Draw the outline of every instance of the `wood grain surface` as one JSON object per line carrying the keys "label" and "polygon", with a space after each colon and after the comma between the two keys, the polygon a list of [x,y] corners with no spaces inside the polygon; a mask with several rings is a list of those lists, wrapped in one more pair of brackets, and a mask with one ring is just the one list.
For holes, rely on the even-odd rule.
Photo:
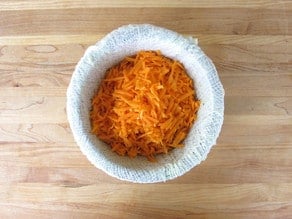
{"label": "wood grain surface", "polygon": [[[1,0],[0,5],[0,218],[247,218],[292,218],[292,27],[292,2],[288,0],[233,0],[221,1],[179,0],[175,1],[93,0],[44,0],[40,1],[28,0]],[[102,38],[105,34],[121,25],[131,23],[150,23],[162,26],[184,34],[198,37],[200,46],[214,62],[226,92],[224,125],[216,146],[211,151],[206,161],[183,176],[165,183],[140,185],[119,181],[94,168],[81,153],[74,140],[66,118],[66,90],[75,66],[88,46]]]}

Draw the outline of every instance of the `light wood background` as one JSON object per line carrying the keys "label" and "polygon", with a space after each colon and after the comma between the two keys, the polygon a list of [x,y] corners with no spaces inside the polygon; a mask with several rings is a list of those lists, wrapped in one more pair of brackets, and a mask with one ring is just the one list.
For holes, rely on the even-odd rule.
{"label": "light wood background", "polygon": [[[44,0],[40,1],[26,0],[1,0],[0,5],[0,218],[265,218],[292,218],[292,31],[291,27],[292,15],[292,2],[288,0],[228,0],[224,1],[206,0],[179,0],[175,1],[161,0],[136,1],[132,0],[87,0]],[[140,185],[117,180],[94,168],[81,153],[73,139],[67,120],[65,106],[66,100],[65,93],[75,66],[87,47],[118,26],[131,23],[151,23],[172,29],[183,34],[192,35],[199,38],[199,44],[208,56],[214,61],[226,92],[225,105],[225,120],[217,145],[213,148],[206,161],[181,177],[166,183]]]}

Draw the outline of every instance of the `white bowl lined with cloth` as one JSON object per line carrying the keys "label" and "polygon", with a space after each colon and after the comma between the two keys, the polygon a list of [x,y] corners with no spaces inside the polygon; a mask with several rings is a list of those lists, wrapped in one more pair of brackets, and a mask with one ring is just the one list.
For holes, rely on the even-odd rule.
{"label": "white bowl lined with cloth", "polygon": [[[83,153],[94,166],[110,175],[119,179],[139,183],[149,183],[164,182],[182,175],[205,160],[211,148],[215,144],[220,132],[223,123],[224,111],[224,90],[213,64],[209,58],[204,54],[197,44],[196,40],[191,38],[187,38],[173,31],[160,27],[148,24],[134,24],[120,27],[107,35],[94,45],[89,47],[77,65],[70,82],[67,92],[67,114],[69,123],[75,140]],[[139,156],[133,159],[126,156],[120,156],[110,150],[111,148],[91,133],[91,127],[89,115],[91,108],[91,100],[97,89],[99,84],[104,77],[107,70],[127,56],[133,55],[142,50],[160,50],[163,55],[172,59],[177,60],[183,64],[189,76],[193,79],[197,97],[202,102],[196,120],[189,133],[184,141],[184,147],[175,149],[166,154],[156,156],[158,162],[149,162],[145,157]]]}

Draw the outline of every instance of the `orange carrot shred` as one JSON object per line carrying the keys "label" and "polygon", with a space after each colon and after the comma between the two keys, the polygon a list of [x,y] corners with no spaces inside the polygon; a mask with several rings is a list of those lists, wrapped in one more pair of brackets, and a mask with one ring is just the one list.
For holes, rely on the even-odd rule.
{"label": "orange carrot shred", "polygon": [[92,133],[109,145],[110,145],[113,151],[122,156],[128,156],[133,158],[139,155],[146,156],[149,161],[155,161],[155,155],[163,153],[167,153],[174,148],[182,147],[184,140],[197,117],[197,112],[200,106],[200,101],[196,99],[196,94],[194,89],[193,82],[188,76],[182,64],[178,62],[163,56],[159,51],[140,51],[135,55],[124,59],[119,63],[108,70],[105,76],[92,100],[92,109],[90,113],[90,117],[92,128]]}

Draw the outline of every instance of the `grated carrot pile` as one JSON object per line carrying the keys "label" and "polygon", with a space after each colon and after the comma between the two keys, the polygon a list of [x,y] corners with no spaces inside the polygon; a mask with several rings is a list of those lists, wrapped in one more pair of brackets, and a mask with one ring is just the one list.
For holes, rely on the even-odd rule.
{"label": "grated carrot pile", "polygon": [[200,105],[200,101],[196,99],[193,82],[188,76],[183,66],[178,62],[165,57],[158,51],[141,51],[134,56],[125,58],[118,64],[107,71],[106,75],[92,101],[92,110],[90,116],[92,127],[92,133],[96,134],[101,140],[110,145],[113,151],[123,156],[135,157],[138,155],[146,156],[150,161],[155,161],[155,154],[166,153],[175,147],[183,147],[182,143],[196,118],[196,114]]}

